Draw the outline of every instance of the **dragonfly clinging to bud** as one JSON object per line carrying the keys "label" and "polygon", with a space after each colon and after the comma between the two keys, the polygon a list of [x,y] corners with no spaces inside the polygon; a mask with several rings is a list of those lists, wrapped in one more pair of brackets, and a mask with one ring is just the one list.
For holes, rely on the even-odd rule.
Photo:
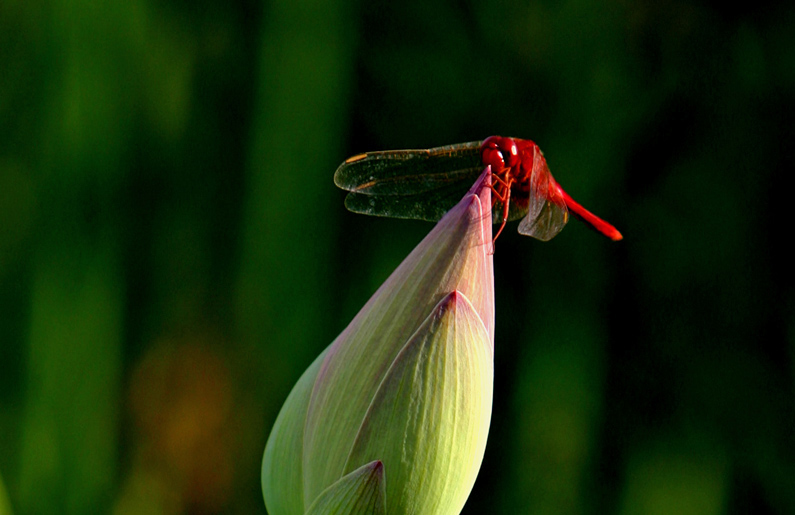
{"label": "dragonfly clinging to bud", "polygon": [[546,242],[560,232],[567,222],[569,212],[603,235],[614,241],[622,240],[622,235],[612,225],[591,213],[570,197],[560,186],[550,172],[544,155],[533,141],[507,137],[492,136],[480,142],[471,142],[421,150],[398,150],[363,153],[349,158],[337,169],[334,179],[337,186],[350,192],[345,199],[346,208],[354,212],[373,215],[438,221],[445,212],[455,205],[487,166],[491,166],[494,216],[495,223],[502,223],[494,238],[498,237],[507,222],[522,218],[517,231]]}

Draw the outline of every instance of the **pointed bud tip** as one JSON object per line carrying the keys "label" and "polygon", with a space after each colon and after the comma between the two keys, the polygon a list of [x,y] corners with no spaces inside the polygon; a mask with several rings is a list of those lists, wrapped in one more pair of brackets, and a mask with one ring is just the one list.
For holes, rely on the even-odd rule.
{"label": "pointed bud tip", "polygon": [[492,215],[491,186],[492,180],[491,167],[487,166],[483,172],[461,201],[452,209],[448,213],[452,219],[467,219],[472,228],[480,231],[478,238],[484,242],[491,242],[492,238]]}
{"label": "pointed bud tip", "polygon": [[468,193],[471,194],[478,194],[485,189],[489,189],[492,183],[492,179],[491,166],[489,165],[484,168],[484,169],[481,175],[478,179],[470,189]]}
{"label": "pointed bud tip", "polygon": [[376,460],[369,463],[362,468],[369,469],[368,482],[374,481],[375,483],[379,483],[383,482],[384,476],[384,466],[381,460]]}
{"label": "pointed bud tip", "polygon": [[437,309],[440,314],[449,311],[455,310],[459,306],[462,301],[467,303],[466,297],[463,293],[458,290],[454,290],[446,295],[439,303],[437,306]]}

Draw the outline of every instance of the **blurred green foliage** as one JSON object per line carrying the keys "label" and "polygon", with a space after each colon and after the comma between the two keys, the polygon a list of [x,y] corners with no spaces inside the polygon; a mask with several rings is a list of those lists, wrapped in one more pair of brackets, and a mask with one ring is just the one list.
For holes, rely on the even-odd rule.
{"label": "blurred green foliage", "polygon": [[258,466],[270,426],[293,383],[316,354],[328,344],[431,225],[357,216],[345,212],[331,176],[343,158],[360,151],[438,146],[503,134],[537,140],[557,178],[572,196],[619,227],[626,239],[617,245],[602,240],[575,223],[547,245],[505,231],[495,254],[497,306],[495,408],[486,462],[464,513],[795,513],[795,302],[786,178],[795,167],[791,136],[795,121],[795,7],[789,3],[643,2],[372,1],[108,2],[3,0],[0,11],[0,512],[27,513],[263,513]]}

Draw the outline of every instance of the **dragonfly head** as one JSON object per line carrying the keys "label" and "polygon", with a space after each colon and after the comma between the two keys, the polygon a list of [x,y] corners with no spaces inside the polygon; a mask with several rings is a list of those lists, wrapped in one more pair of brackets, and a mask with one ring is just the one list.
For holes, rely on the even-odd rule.
{"label": "dragonfly head", "polygon": [[497,136],[491,136],[481,143],[481,150],[482,162],[484,166],[491,166],[495,173],[499,174],[505,170],[515,167],[520,161],[519,150],[515,140],[512,138]]}

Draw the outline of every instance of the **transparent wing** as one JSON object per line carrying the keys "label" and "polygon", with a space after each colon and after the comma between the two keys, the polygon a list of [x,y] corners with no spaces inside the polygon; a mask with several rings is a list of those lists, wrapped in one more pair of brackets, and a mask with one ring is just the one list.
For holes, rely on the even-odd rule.
{"label": "transparent wing", "polygon": [[469,181],[461,181],[441,186],[425,192],[408,195],[374,195],[351,192],[345,197],[345,205],[348,210],[357,213],[378,216],[436,221],[442,218],[446,212],[458,203],[478,177],[477,175]]}
{"label": "transparent wing", "polygon": [[534,159],[533,170],[531,174],[527,211],[527,215],[520,222],[518,230],[520,234],[527,235],[543,241],[549,241],[561,231],[568,221],[568,210],[560,189],[549,171],[546,161],[541,152],[537,152]]}
{"label": "transparent wing", "polygon": [[349,158],[336,171],[334,178],[336,186],[351,192],[346,198],[345,205],[350,211],[371,215],[428,220],[434,221],[439,219],[460,200],[479,176],[483,169],[480,156],[480,142],[467,143],[424,150],[402,150],[365,153]]}

